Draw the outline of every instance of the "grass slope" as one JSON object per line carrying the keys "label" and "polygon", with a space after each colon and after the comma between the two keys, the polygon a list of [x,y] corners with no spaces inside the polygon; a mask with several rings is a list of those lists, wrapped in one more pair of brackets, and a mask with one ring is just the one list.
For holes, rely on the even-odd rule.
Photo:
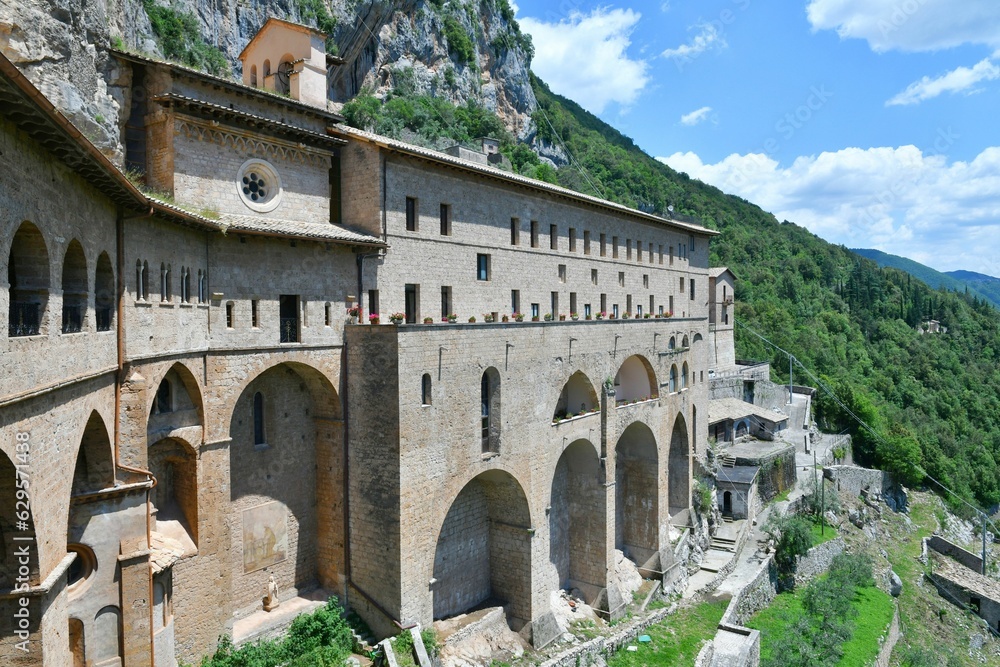
{"label": "grass slope", "polygon": [[693,606],[683,607],[659,623],[648,628],[646,632],[653,640],[649,643],[637,644],[638,650],[634,652],[622,650],[607,659],[608,667],[650,667],[660,665],[667,667],[682,667],[694,665],[695,659],[705,641],[713,638],[716,634],[717,626],[729,603],[728,600],[704,602]]}

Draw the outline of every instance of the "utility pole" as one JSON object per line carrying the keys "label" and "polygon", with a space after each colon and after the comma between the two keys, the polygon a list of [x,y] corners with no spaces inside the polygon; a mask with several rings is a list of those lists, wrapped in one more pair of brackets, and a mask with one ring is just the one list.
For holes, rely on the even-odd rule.
{"label": "utility pole", "polygon": [[793,368],[794,356],[789,353],[789,404],[791,407],[793,400]]}
{"label": "utility pole", "polygon": [[987,573],[987,547],[986,540],[987,516],[985,512],[981,512],[982,524],[982,573],[985,577]]}

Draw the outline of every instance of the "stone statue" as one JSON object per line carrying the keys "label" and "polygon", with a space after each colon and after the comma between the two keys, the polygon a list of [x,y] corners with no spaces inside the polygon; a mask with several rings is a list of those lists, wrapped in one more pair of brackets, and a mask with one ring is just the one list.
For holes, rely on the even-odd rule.
{"label": "stone statue", "polygon": [[278,597],[278,588],[273,574],[269,576],[266,588],[267,589],[267,593],[263,600],[263,609],[269,612],[278,607],[280,604]]}

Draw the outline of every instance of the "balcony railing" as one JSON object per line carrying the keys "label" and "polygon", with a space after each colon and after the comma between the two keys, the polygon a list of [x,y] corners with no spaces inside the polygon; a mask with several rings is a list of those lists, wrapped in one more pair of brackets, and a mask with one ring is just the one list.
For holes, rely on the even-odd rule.
{"label": "balcony railing", "polygon": [[111,307],[100,307],[96,309],[96,327],[98,332],[107,331],[111,329],[113,318],[112,314],[113,312]]}
{"label": "balcony railing", "polygon": [[62,333],[78,333],[82,331],[83,317],[83,306],[63,305],[62,312]]}
{"label": "balcony railing", "polygon": [[36,303],[16,302],[10,303],[9,315],[8,336],[14,337],[38,335],[40,332],[40,304]]}
{"label": "balcony railing", "polygon": [[298,342],[299,324],[299,319],[296,317],[282,317],[280,320],[280,343],[293,343]]}

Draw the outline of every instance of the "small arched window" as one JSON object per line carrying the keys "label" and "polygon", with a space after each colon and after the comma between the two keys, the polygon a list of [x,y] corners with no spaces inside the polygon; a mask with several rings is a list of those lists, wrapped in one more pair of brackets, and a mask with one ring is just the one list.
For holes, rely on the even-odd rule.
{"label": "small arched window", "polygon": [[184,303],[190,303],[191,298],[190,291],[190,267],[182,267],[181,274],[181,301]]}
{"label": "small arched window", "polygon": [[669,391],[673,393],[678,391],[678,370],[676,365],[671,366],[669,381]]}
{"label": "small arched window", "polygon": [[676,347],[676,338],[672,335],[669,340],[668,347],[669,350],[674,350]]}
{"label": "small arched window", "polygon": [[685,349],[689,347],[689,339],[687,335],[684,335],[682,341],[682,348],[686,348]]}
{"label": "small arched window", "polygon": [[148,261],[143,261],[142,268],[142,299],[149,301],[149,270]]}
{"label": "small arched window", "polygon": [[161,263],[160,290],[160,300],[165,302],[170,300],[170,279],[169,275],[170,271],[170,264]]}
{"label": "small arched window", "polygon": [[141,260],[137,260],[136,265],[136,300],[143,300],[144,296],[144,281],[145,277]]}
{"label": "small arched window", "polygon": [[684,362],[682,367],[681,380],[681,388],[687,388],[688,386],[689,367],[687,362]]}
{"label": "small arched window", "polygon": [[430,374],[426,373],[422,377],[421,393],[422,399],[422,405],[432,405],[432,382]]}
{"label": "small arched window", "polygon": [[256,65],[252,65],[250,72],[250,86],[255,87],[258,85],[257,78],[257,69]]}
{"label": "small arched window", "polygon": [[207,299],[207,273],[199,269],[198,274],[198,299],[199,303],[204,303]]}
{"label": "small arched window", "polygon": [[265,444],[264,400],[261,392],[256,392],[253,397],[253,417],[254,445],[260,445]]}

